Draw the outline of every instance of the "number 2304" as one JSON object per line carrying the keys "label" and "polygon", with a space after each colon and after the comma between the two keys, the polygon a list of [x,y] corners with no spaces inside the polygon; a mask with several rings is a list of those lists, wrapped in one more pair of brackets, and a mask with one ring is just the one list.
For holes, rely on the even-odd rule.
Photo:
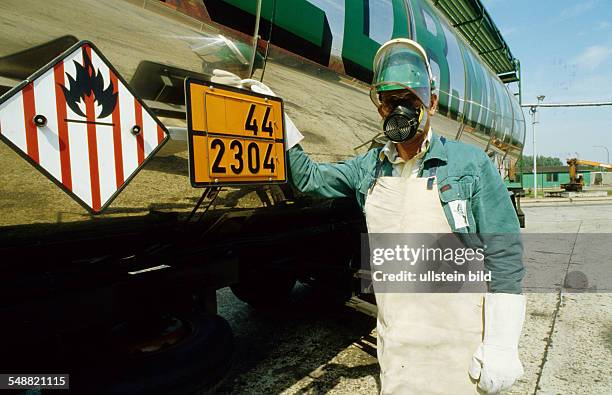
{"label": "number 2304", "polygon": [[230,139],[213,138],[210,143],[212,162],[211,173],[219,175],[241,175],[246,173],[250,173],[254,175],[261,174],[275,174],[274,144],[265,142],[245,141],[236,139],[228,140]]}

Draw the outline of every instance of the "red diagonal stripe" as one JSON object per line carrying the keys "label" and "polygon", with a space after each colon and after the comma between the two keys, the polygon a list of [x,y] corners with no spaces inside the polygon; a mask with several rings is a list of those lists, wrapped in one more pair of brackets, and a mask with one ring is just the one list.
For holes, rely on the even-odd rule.
{"label": "red diagonal stripe", "polygon": [[[112,114],[113,130],[114,157],[115,161],[116,185],[118,189],[124,183],[123,162],[123,158],[121,136],[120,111],[119,98],[118,98]],[[110,78],[114,88],[114,93],[118,95],[118,79],[112,70],[109,70]]]}
{"label": "red diagonal stripe", "polygon": [[[87,124],[88,147],[89,157],[90,177],[92,201],[92,207],[94,211],[99,211],[101,207],[99,169],[98,162],[97,141],[95,119],[96,119],[95,110],[95,98],[92,92],[87,92],[84,99],[86,108]],[[83,50],[89,57],[91,60],[91,49],[88,45],[84,45]]]}
{"label": "red diagonal stripe", "polygon": [[140,126],[140,134],[136,135],[137,143],[137,150],[138,164],[140,165],[144,160],[144,130],[142,112],[142,107],[140,103],[134,97],[135,111],[135,119],[136,125]]}
{"label": "red diagonal stripe", "polygon": [[164,138],[164,133],[161,127],[162,126],[157,125],[157,140],[158,144],[160,144]]}
{"label": "red diagonal stripe", "polygon": [[66,102],[63,91],[61,88],[65,83],[64,72],[64,62],[60,60],[54,67],[54,74],[55,90],[58,131],[60,154],[60,162],[62,182],[68,189],[72,190],[71,170],[68,129],[66,121],[67,115]]}
{"label": "red diagonal stripe", "polygon": [[39,154],[37,134],[37,128],[33,121],[36,114],[33,83],[28,83],[22,92],[24,111],[24,117],[26,133],[26,137],[27,155],[37,163],[39,163]]}

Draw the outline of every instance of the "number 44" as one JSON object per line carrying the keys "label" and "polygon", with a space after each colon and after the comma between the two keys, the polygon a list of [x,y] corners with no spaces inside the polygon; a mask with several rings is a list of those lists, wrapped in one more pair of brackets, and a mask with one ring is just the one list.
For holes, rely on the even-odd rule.
{"label": "number 44", "polygon": [[[255,104],[251,104],[244,128],[253,132],[256,137],[259,130],[257,119],[254,116],[256,106]],[[269,120],[270,111],[270,107],[266,107],[266,109],[263,120],[262,125],[262,132],[268,133],[271,138],[273,135],[273,128],[271,120]]]}

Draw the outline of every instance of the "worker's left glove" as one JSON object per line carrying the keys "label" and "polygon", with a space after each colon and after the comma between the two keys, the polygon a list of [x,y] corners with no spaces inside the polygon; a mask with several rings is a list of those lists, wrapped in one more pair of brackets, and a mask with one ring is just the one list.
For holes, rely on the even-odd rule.
{"label": "worker's left glove", "polygon": [[517,379],[521,377],[524,372],[518,353],[518,344],[525,317],[526,299],[524,295],[501,293],[489,293],[485,295],[484,310],[484,339],[474,354],[469,369],[469,374],[474,380],[478,380],[478,387],[484,392],[490,394],[496,394],[511,387]]}
{"label": "worker's left glove", "polygon": [[[273,96],[277,96],[268,86],[258,80],[250,79],[241,79],[236,75],[228,71],[218,69],[214,69],[211,81],[213,82],[250,90],[254,92]],[[284,116],[284,120],[286,136],[286,150],[288,150],[300,142],[304,137],[287,114],[285,112]]]}

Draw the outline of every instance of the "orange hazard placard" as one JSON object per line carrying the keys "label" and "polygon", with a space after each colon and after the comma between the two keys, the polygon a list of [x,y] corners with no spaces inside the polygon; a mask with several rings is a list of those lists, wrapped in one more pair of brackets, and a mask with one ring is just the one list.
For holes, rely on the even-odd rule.
{"label": "orange hazard placard", "polygon": [[101,213],[168,139],[167,130],[141,100],[133,94],[129,86],[97,48],[90,41],[80,41],[49,64],[0,98],[0,138],[85,208],[95,214]]}
{"label": "orange hazard placard", "polygon": [[256,93],[219,84],[186,79],[186,97],[190,162],[190,179],[194,188],[215,185],[269,184],[286,182],[286,167],[283,113],[283,102],[280,98]]}

